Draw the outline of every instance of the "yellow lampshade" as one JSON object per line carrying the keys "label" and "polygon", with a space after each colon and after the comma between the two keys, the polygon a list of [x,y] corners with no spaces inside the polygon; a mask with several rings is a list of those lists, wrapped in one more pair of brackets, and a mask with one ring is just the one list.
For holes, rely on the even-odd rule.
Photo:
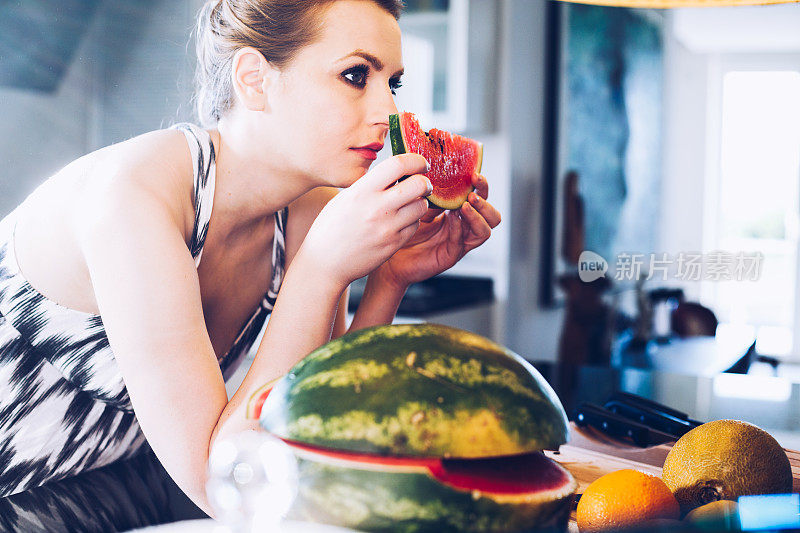
{"label": "yellow lampshade", "polygon": [[639,8],[672,8],[695,7],[714,7],[758,5],[789,3],[798,3],[800,0],[559,0],[566,2],[609,6]]}

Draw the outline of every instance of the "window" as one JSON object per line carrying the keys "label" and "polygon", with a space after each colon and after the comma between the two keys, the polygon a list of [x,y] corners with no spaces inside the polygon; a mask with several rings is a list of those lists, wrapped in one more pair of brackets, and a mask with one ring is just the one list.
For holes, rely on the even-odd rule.
{"label": "window", "polygon": [[724,63],[720,71],[721,90],[718,182],[716,204],[716,225],[710,249],[728,252],[762,253],[756,281],[707,281],[705,290],[721,322],[755,327],[759,352],[779,356],[800,356],[800,338],[793,334],[800,312],[797,302],[798,282],[798,221],[800,210],[800,61],[791,61],[793,68],[763,69],[756,70],[735,62]]}

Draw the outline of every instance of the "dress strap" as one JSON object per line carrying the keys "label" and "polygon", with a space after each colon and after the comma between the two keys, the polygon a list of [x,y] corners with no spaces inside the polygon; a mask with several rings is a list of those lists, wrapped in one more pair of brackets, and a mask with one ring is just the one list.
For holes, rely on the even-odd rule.
{"label": "dress strap", "polygon": [[275,227],[273,243],[272,260],[272,278],[270,287],[262,303],[265,308],[271,310],[274,306],[285,272],[285,236],[286,224],[288,217],[288,206],[275,213]]}
{"label": "dress strap", "polygon": [[195,218],[190,250],[197,266],[199,266],[212,212],[215,186],[215,149],[210,136],[207,131],[191,123],[180,123],[171,127],[181,130],[186,137],[192,159],[194,182],[194,198]]}

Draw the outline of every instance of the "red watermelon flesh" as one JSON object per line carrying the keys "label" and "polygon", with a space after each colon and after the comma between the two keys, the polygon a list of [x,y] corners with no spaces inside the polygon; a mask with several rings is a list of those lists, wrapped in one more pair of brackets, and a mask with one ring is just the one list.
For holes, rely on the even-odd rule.
{"label": "red watermelon flesh", "polygon": [[457,209],[467,200],[468,194],[474,189],[473,177],[481,171],[483,148],[480,142],[455,134],[437,129],[432,129],[427,132],[421,128],[417,119],[412,113],[403,112],[398,115],[390,115],[390,137],[394,155],[405,153],[416,153],[422,155],[428,161],[430,169],[426,174],[433,186],[433,191],[428,198],[430,203],[444,209]]}
{"label": "red watermelon flesh", "polygon": [[430,468],[432,475],[442,483],[463,490],[477,491],[489,494],[525,494],[533,492],[559,490],[571,483],[570,475],[559,465],[538,451],[514,456],[480,459],[442,459],[437,466]]}
{"label": "red watermelon flesh", "polygon": [[[282,438],[301,456],[327,459],[356,467],[376,468],[390,470],[423,472],[444,484],[462,491],[477,491],[488,494],[501,495],[520,495],[538,492],[559,491],[572,483],[572,478],[563,468],[540,452],[533,452],[516,455],[476,459],[423,458],[417,457],[389,456],[330,449]],[[272,382],[257,391],[252,397],[248,409],[248,418],[258,418],[264,402],[272,389]]]}
{"label": "red watermelon flesh", "polygon": [[371,454],[335,450],[284,439],[301,458],[335,462],[342,466],[346,465],[356,468],[403,472],[407,473],[412,472],[424,473],[445,485],[461,491],[471,492],[475,491],[489,495],[529,495],[533,493],[553,491],[559,492],[572,484],[572,479],[565,469],[539,452],[533,452],[511,456],[476,459],[448,459],[409,457],[390,457]]}

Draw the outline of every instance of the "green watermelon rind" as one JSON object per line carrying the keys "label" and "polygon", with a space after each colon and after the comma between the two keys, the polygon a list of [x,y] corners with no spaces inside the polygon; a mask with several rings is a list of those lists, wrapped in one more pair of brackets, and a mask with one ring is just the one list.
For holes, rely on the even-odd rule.
{"label": "green watermelon rind", "polygon": [[365,531],[451,532],[472,531],[521,531],[538,532],[566,530],[577,483],[567,470],[565,483],[557,488],[510,497],[499,496],[456,489],[438,481],[423,469],[419,471],[365,468],[354,462],[338,463],[298,454],[299,493],[288,516],[293,519],[318,522]]}
{"label": "green watermelon rind", "polygon": [[[399,114],[393,114],[389,116],[389,134],[393,155],[399,155],[407,153],[407,144],[404,137]],[[466,201],[468,194],[474,190],[474,185],[467,193],[455,200],[448,200],[438,197],[433,194],[427,197],[429,204],[444,209],[458,209]],[[478,143],[478,163],[475,172],[479,174],[482,168],[483,150],[483,143]],[[409,177],[405,176],[402,179]]]}
{"label": "green watermelon rind", "polygon": [[[333,449],[390,456],[429,457],[488,457],[557,448],[568,440],[568,421],[560,402],[550,386],[530,364],[518,355],[474,333],[435,324],[375,326],[348,334],[312,352],[279,381],[264,404],[260,420],[263,428],[283,438]],[[485,429],[462,423],[463,417],[493,414],[493,436],[487,437]],[[465,435],[480,443],[487,439],[487,444],[465,451],[463,445]],[[404,367],[411,352],[415,353],[416,367]]]}
{"label": "green watermelon rind", "polygon": [[390,139],[393,155],[400,155],[406,153],[406,143],[403,137],[399,116],[398,114],[393,114],[389,116],[389,125]]}

